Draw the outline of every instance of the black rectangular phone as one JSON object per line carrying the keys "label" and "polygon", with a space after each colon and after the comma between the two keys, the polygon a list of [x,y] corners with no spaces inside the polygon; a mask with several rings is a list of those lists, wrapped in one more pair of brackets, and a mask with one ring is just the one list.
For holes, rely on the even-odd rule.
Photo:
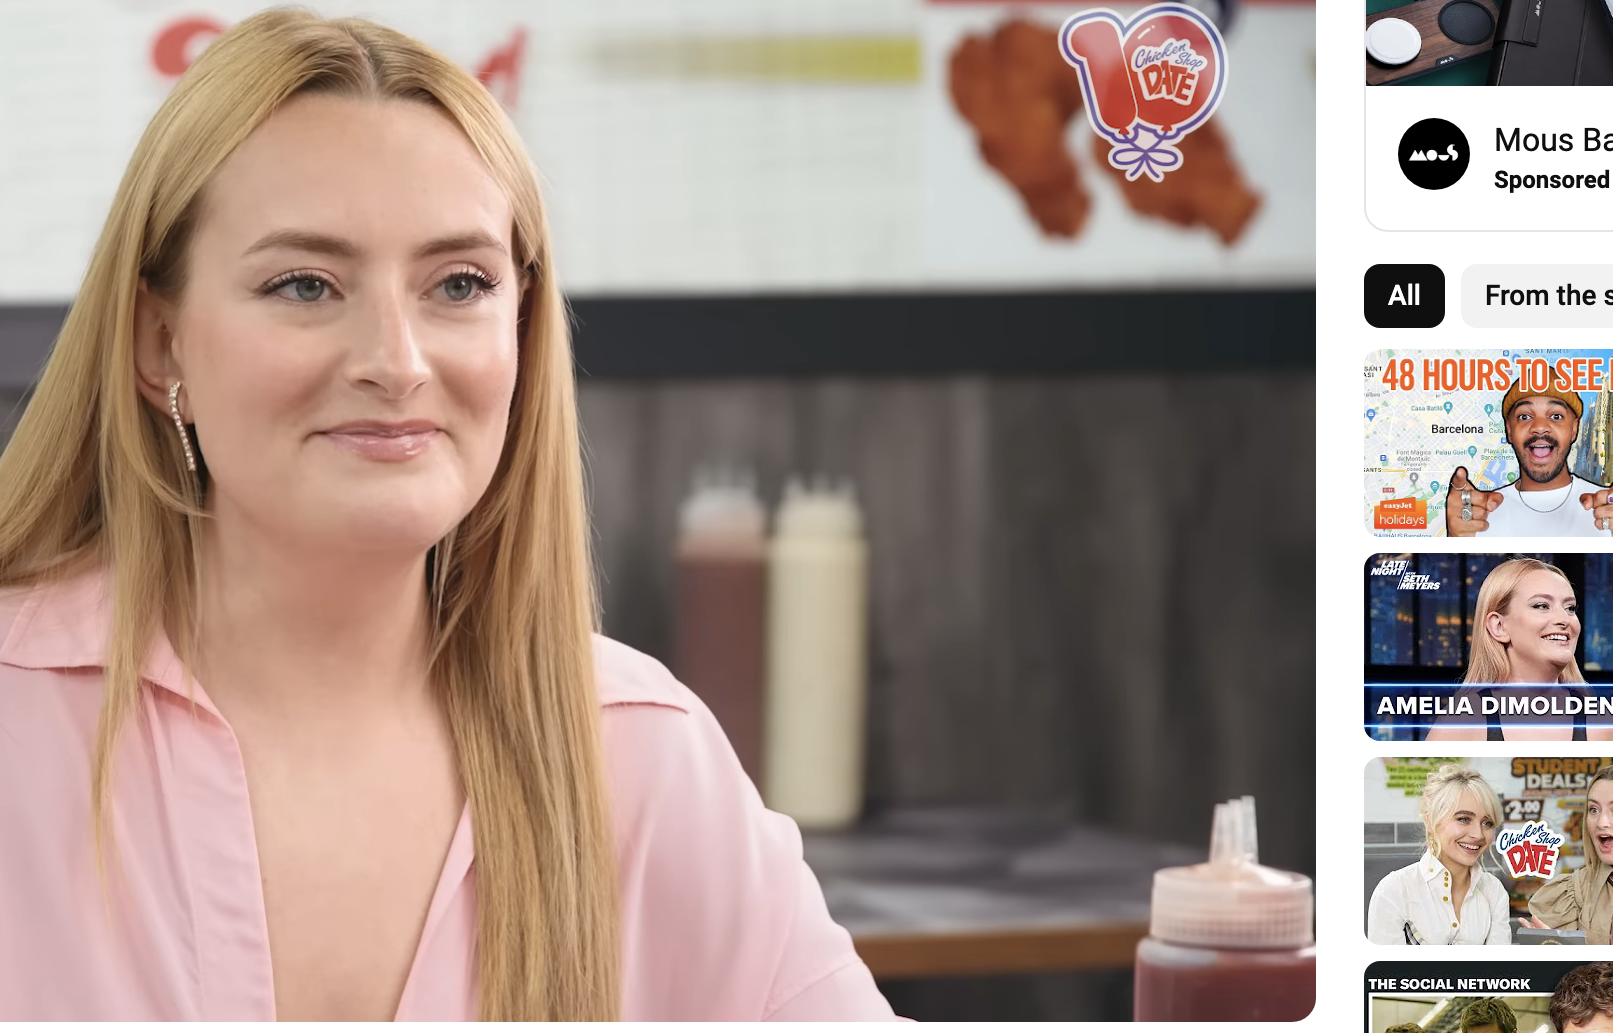
{"label": "black rectangular phone", "polygon": [[1613,18],[1606,0],[1503,0],[1488,79],[1490,85],[1513,86],[1548,85],[1613,85]]}

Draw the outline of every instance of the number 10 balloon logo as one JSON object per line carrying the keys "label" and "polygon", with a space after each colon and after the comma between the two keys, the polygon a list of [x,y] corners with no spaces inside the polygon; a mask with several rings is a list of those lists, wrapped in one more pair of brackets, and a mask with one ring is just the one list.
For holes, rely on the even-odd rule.
{"label": "number 10 balloon logo", "polygon": [[1133,181],[1145,174],[1155,181],[1162,181],[1165,173],[1181,168],[1183,154],[1172,144],[1210,119],[1224,91],[1227,65],[1224,44],[1216,27],[1201,13],[1180,3],[1150,5],[1127,21],[1108,9],[1091,10],[1069,18],[1060,30],[1060,48],[1064,59],[1079,71],[1088,115],[1093,130],[1113,143],[1107,160]]}

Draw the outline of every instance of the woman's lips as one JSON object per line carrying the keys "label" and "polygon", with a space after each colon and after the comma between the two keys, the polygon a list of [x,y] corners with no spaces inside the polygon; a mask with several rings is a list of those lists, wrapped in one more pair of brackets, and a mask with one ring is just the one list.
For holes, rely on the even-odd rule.
{"label": "woman's lips", "polygon": [[339,447],[370,460],[385,462],[400,462],[413,458],[426,450],[437,433],[434,429],[394,435],[358,432],[327,432],[321,435],[329,439]]}

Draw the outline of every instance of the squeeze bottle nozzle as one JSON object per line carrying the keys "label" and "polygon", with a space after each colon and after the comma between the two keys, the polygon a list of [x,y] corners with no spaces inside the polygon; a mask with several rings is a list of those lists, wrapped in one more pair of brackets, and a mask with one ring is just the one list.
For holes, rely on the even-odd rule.
{"label": "squeeze bottle nozzle", "polygon": [[1254,798],[1246,796],[1219,804],[1215,807],[1208,863],[1156,871],[1152,897],[1151,936],[1174,943],[1208,947],[1255,949],[1299,948],[1314,943],[1312,924],[1314,905],[1310,878],[1258,864]]}

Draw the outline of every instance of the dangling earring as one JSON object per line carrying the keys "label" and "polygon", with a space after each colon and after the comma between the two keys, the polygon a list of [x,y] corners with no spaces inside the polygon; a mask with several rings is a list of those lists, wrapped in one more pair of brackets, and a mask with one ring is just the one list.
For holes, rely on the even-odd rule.
{"label": "dangling earring", "polygon": [[175,381],[169,389],[168,396],[170,413],[180,437],[183,446],[188,471],[196,472],[196,466],[189,437],[178,408],[178,395],[181,385],[181,381]]}

